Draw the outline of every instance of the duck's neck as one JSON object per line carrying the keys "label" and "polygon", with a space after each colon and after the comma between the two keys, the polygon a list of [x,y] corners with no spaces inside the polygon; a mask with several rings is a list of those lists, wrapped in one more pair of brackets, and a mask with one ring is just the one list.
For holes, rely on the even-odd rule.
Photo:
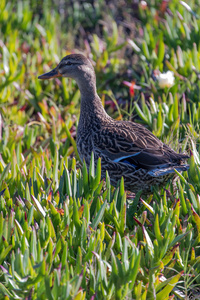
{"label": "duck's neck", "polygon": [[76,80],[81,93],[81,99],[80,122],[85,124],[86,122],[88,123],[96,120],[96,122],[100,121],[104,119],[110,118],[107,114],[104,109],[100,98],[97,93],[96,88],[96,79],[94,71],[89,73],[85,73],[82,77],[77,80]]}
{"label": "duck's neck", "polygon": [[89,134],[90,130],[94,130],[95,127],[98,127],[107,122],[111,119],[107,114],[105,111],[101,102],[101,100],[97,94],[98,93],[92,93],[85,95],[81,95],[81,103],[80,114],[78,130],[78,134],[86,133]]}
{"label": "duck's neck", "polygon": [[76,81],[80,90],[82,99],[83,98],[85,98],[96,95],[97,94],[96,89],[96,78],[94,70],[91,70],[90,68],[89,72],[79,73],[79,75],[76,79]]}

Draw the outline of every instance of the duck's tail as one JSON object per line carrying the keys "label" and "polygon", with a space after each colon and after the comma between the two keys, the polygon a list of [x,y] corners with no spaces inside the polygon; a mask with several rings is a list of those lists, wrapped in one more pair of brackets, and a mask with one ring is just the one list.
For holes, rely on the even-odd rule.
{"label": "duck's tail", "polygon": [[189,169],[189,165],[187,164],[183,164],[185,165],[176,165],[163,168],[157,168],[150,171],[147,173],[153,177],[156,177],[165,176],[171,173],[175,173],[175,170],[179,171],[177,172],[187,171]]}

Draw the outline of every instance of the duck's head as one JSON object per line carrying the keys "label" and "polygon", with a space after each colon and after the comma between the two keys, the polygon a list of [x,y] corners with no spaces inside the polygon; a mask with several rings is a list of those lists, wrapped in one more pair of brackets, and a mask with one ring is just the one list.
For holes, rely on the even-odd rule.
{"label": "duck's head", "polygon": [[50,72],[43,74],[38,77],[40,79],[49,79],[57,77],[68,77],[74,79],[79,83],[80,80],[86,78],[84,79],[90,78],[94,76],[94,70],[92,65],[89,59],[88,59],[84,56],[80,54],[70,54],[72,55],[65,56],[60,62],[57,67],[50,71]]}

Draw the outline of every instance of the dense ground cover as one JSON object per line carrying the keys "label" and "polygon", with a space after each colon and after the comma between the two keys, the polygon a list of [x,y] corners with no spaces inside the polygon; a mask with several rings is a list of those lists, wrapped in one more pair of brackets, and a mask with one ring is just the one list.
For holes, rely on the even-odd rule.
{"label": "dense ground cover", "polygon": [[[197,0],[179,1],[117,1],[117,5],[110,1],[63,1],[43,0],[38,4],[34,1],[1,0],[0,5],[0,211],[0,299],[185,299],[189,296],[199,300],[198,289],[200,282],[200,163],[199,150],[200,84],[200,9]],[[155,189],[149,197],[141,199],[139,193],[134,199],[125,193],[122,180],[116,190],[110,185],[109,176],[101,182],[101,169],[100,160],[96,171],[92,160],[89,173],[85,165],[80,162],[76,147],[76,131],[79,113],[80,94],[74,81],[65,79],[40,82],[36,77],[57,64],[61,58],[77,49],[94,60],[98,91],[108,113],[115,119],[129,119],[143,124],[157,136],[177,151],[186,151],[191,154],[189,171],[179,174],[175,188],[169,182],[162,190]],[[155,76],[157,70],[164,72],[170,70],[174,72],[175,82],[171,88],[160,89]]]}

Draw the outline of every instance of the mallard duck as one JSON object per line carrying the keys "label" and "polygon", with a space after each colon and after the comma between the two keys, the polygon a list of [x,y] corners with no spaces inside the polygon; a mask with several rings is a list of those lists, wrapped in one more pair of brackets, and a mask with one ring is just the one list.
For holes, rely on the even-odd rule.
{"label": "mallard duck", "polygon": [[80,116],[77,134],[77,147],[81,160],[85,160],[87,167],[90,163],[91,154],[93,151],[95,163],[101,156],[102,172],[102,177],[105,177],[106,171],[108,171],[112,185],[116,186],[123,175],[124,181],[125,189],[135,193],[140,190],[147,192],[151,191],[151,187],[155,185],[163,185],[168,179],[174,175],[174,168],[178,171],[184,171],[188,169],[188,165],[183,162],[189,156],[177,153],[161,141],[142,125],[129,121],[117,121],[110,117],[106,112],[97,93],[96,86],[96,78],[93,66],[89,59],[80,54],[71,54],[62,59],[56,68],[38,77],[40,79],[48,79],[58,77],[68,77],[74,79],[78,85],[81,93],[81,99]]}

